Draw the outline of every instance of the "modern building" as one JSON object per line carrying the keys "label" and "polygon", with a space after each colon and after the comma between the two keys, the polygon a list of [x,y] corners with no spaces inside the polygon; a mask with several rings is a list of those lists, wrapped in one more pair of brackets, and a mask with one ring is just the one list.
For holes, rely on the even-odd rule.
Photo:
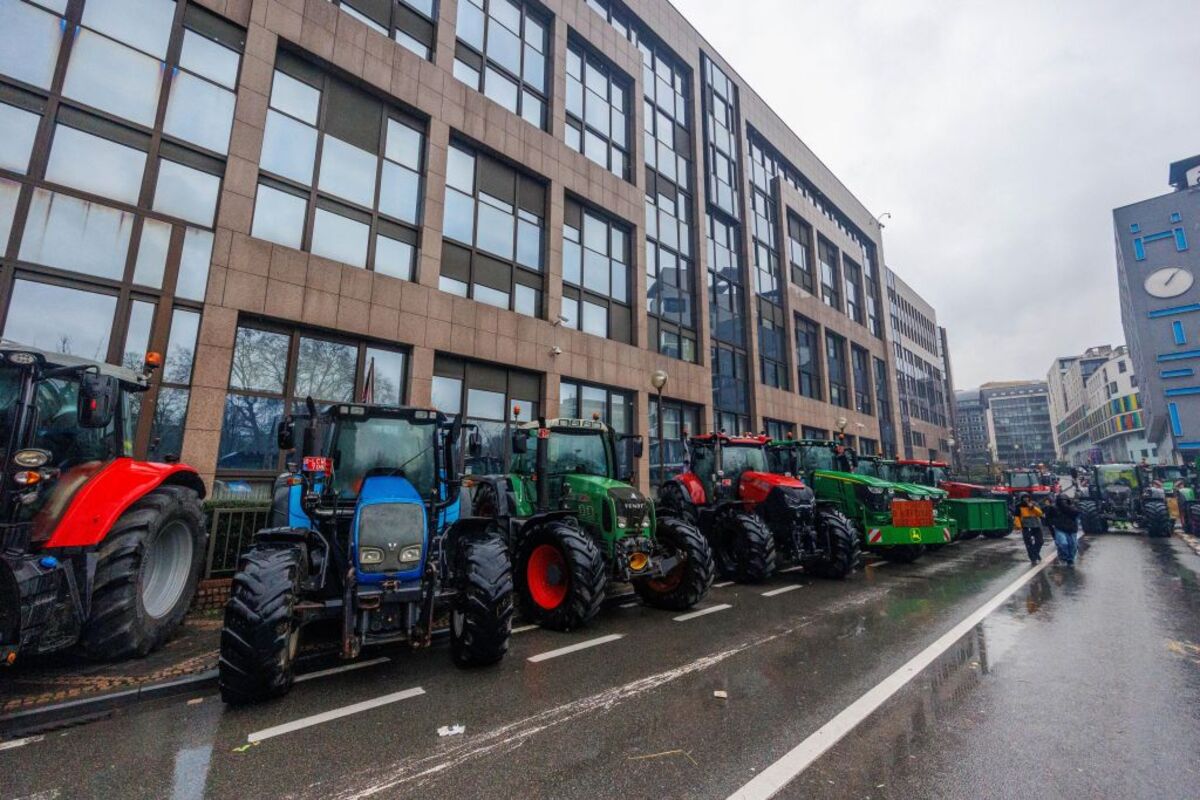
{"label": "modern building", "polygon": [[949,380],[948,354],[943,329],[938,326],[934,308],[892,270],[887,270],[887,288],[891,338],[897,381],[901,430],[900,441],[904,457],[950,461],[953,419],[949,409],[954,392]]}
{"label": "modern building", "polygon": [[977,389],[958,390],[954,393],[955,401],[955,434],[958,465],[965,469],[974,470],[989,467],[995,462],[989,436],[987,410],[981,390]]}
{"label": "modern building", "polygon": [[1041,381],[1007,381],[985,383],[980,388],[982,402],[986,408],[989,446],[995,465],[1022,466],[1054,462],[1056,458],[1049,406],[1048,385]]}
{"label": "modern building", "polygon": [[1058,459],[1076,465],[1091,463],[1135,461],[1157,457],[1156,449],[1145,440],[1137,377],[1132,369],[1127,347],[1104,345],[1090,348],[1081,355],[1057,358],[1048,375],[1050,406]]}
{"label": "modern building", "polygon": [[[5,338],[115,362],[139,363],[146,348],[166,351],[166,366],[142,401],[131,450],[157,459],[179,454],[221,490],[247,494],[265,487],[283,464],[272,431],[297,398],[431,405],[477,422],[495,453],[513,405],[529,416],[599,414],[621,432],[653,436],[661,416],[666,436],[716,427],[824,437],[842,427],[863,451],[896,451],[896,389],[883,310],[882,239],[875,217],[666,0],[106,0],[0,0],[0,321]],[[669,374],[660,405],[649,380],[655,369]],[[645,486],[658,449],[652,446],[637,478]]]}
{"label": "modern building", "polygon": [[1163,461],[1191,460],[1200,454],[1200,385],[1196,371],[1200,356],[1200,288],[1195,279],[1200,270],[1200,252],[1191,245],[1200,240],[1200,155],[1170,164],[1169,179],[1172,192],[1113,210],[1119,292],[1123,325],[1135,374],[1139,377],[1147,437]]}

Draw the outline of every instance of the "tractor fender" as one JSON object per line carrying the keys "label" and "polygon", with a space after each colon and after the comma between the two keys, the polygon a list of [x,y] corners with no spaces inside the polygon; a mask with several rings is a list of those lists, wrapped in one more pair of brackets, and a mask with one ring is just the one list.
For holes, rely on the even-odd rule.
{"label": "tractor fender", "polygon": [[185,464],[168,464],[139,461],[131,458],[117,458],[103,467],[75,491],[46,544],[46,548],[67,547],[93,547],[102,542],[117,519],[134,503],[156,488],[166,485],[176,485],[194,490],[202,499],[205,495],[205,487],[196,470]]}
{"label": "tractor fender", "polygon": [[686,494],[695,506],[702,506],[706,504],[706,494],[703,484],[698,476],[691,472],[689,472],[676,476],[673,480],[677,481],[683,488]]}
{"label": "tractor fender", "polygon": [[461,541],[468,540],[482,541],[499,532],[497,522],[491,518],[483,517],[460,517],[448,526],[445,533],[445,550],[447,558],[453,563],[453,558]]}

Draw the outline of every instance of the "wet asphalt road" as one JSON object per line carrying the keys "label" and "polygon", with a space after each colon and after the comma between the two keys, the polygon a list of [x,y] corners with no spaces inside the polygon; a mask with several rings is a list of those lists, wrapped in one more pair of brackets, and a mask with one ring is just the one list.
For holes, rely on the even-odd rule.
{"label": "wet asphalt road", "polygon": [[[958,543],[912,564],[871,566],[842,584],[786,573],[764,586],[714,588],[702,607],[731,607],[682,621],[640,606],[611,608],[586,630],[565,634],[534,630],[515,634],[509,656],[497,668],[464,672],[451,666],[444,646],[416,654],[395,650],[365,654],[392,660],[300,683],[288,697],[250,709],[226,710],[216,696],[169,700],[0,751],[0,797],[241,798],[461,797],[584,798],[726,798],[1028,570],[1018,537]],[[1200,751],[1200,590],[1200,560],[1181,541],[1112,535],[1095,539],[1073,573],[1055,564],[1046,568],[781,791],[779,797],[1195,797],[1199,785],[1193,755]],[[418,687],[404,699],[263,739],[272,727]],[[528,659],[600,637],[613,637],[591,647],[535,662]],[[440,738],[438,727],[462,723],[465,734]]]}

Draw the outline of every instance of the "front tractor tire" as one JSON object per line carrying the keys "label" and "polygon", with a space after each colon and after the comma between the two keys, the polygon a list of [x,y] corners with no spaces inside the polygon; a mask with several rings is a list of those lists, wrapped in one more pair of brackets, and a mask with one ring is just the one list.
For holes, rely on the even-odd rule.
{"label": "front tractor tire", "polygon": [[450,647],[453,660],[459,667],[473,667],[490,665],[499,662],[507,652],[512,628],[513,602],[513,586],[512,569],[507,549],[499,535],[495,533],[481,539],[464,539],[459,542],[455,556],[455,569],[460,585],[460,592],[451,610],[450,627]]}
{"label": "front tractor tire", "polygon": [[806,565],[806,571],[823,578],[839,580],[848,577],[857,567],[860,555],[858,534],[852,522],[839,510],[830,508],[817,511],[816,530],[817,542],[824,546],[824,554],[822,558],[813,561]]}
{"label": "front tractor tire", "polygon": [[1154,538],[1169,537],[1173,530],[1174,524],[1171,518],[1166,503],[1162,501],[1148,501],[1144,503],[1141,523],[1148,536]]}
{"label": "front tractor tire", "polygon": [[568,631],[586,624],[598,614],[604,597],[606,575],[603,555],[589,536],[574,523],[559,519],[538,524],[533,530],[522,536],[516,559],[516,578],[521,615],[524,619],[552,630]]}
{"label": "front tractor tire", "polygon": [[1081,500],[1077,504],[1083,532],[1090,535],[1107,533],[1108,529],[1107,523],[1102,514],[1099,505],[1093,500]]}
{"label": "front tractor tire", "polygon": [[713,547],[718,572],[723,578],[733,580],[739,583],[762,583],[774,573],[776,564],[776,547],[773,535],[762,520],[755,514],[739,511],[720,514],[715,525]]}
{"label": "front tractor tire", "polygon": [[682,519],[660,516],[657,520],[655,537],[661,549],[681,560],[667,575],[660,578],[647,578],[634,581],[635,591],[644,603],[650,606],[667,610],[682,611],[693,607],[705,596],[714,579],[715,567],[710,546],[699,530],[692,524]]}
{"label": "front tractor tire", "polygon": [[205,519],[197,492],[180,486],[162,486],[145,495],[120,516],[100,545],[91,599],[91,611],[79,642],[82,652],[91,659],[109,661],[144,656],[164,644],[182,623],[194,597],[206,551]]}
{"label": "front tractor tire", "polygon": [[239,568],[232,581],[231,594],[225,609],[224,624],[221,632],[218,682],[222,699],[230,705],[240,705],[281,696],[289,691],[294,681],[293,666],[299,642],[299,631],[294,614],[294,608],[302,575],[302,551],[295,547],[254,548],[242,556]]}

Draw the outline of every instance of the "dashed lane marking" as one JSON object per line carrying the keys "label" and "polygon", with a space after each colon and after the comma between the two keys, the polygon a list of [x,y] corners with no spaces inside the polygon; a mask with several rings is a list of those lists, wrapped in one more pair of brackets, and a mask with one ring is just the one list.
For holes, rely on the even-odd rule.
{"label": "dashed lane marking", "polygon": [[897,692],[1033,578],[1055,561],[1056,555],[1052,553],[1038,565],[1027,570],[972,613],[878,684],[848,706],[778,760],[764,769],[746,784],[729,796],[728,800],[767,800],[776,794],[873,713]]}
{"label": "dashed lane marking", "polygon": [[680,615],[673,618],[675,622],[681,622],[686,621],[714,613],[732,608],[731,604],[719,604],[713,606]]}
{"label": "dashed lane marking", "polygon": [[516,627],[511,630],[511,633],[514,634],[522,633],[538,629],[541,626],[530,624],[532,625],[527,625]]}
{"label": "dashed lane marking", "polygon": [[45,738],[41,735],[38,735],[4,742],[0,742],[0,751],[18,748],[23,746],[41,741]]}
{"label": "dashed lane marking", "polygon": [[624,634],[612,634],[588,640],[550,651],[530,656],[527,660],[534,663],[540,662],[612,642],[623,638]]}
{"label": "dashed lane marking", "polygon": [[388,662],[392,659],[388,657],[377,658],[307,673],[296,677],[294,682],[298,683],[339,673],[351,671]]}
{"label": "dashed lane marking", "polygon": [[798,584],[795,584],[787,586],[760,593],[765,597],[772,597],[802,588],[802,585]]}
{"label": "dashed lane marking", "polygon": [[712,584],[712,588],[723,588],[734,585],[734,581],[726,581]]}
{"label": "dashed lane marking", "polygon": [[637,602],[630,602],[626,603],[620,605],[619,607],[625,609],[637,607],[641,604]]}
{"label": "dashed lane marking", "polygon": [[788,567],[783,569],[777,570],[777,574],[783,574],[795,572],[799,571],[803,569],[803,565],[795,565],[797,566]]}
{"label": "dashed lane marking", "polygon": [[420,686],[342,707],[248,734],[247,739],[248,743],[254,743],[341,718],[421,695],[426,694]]}

